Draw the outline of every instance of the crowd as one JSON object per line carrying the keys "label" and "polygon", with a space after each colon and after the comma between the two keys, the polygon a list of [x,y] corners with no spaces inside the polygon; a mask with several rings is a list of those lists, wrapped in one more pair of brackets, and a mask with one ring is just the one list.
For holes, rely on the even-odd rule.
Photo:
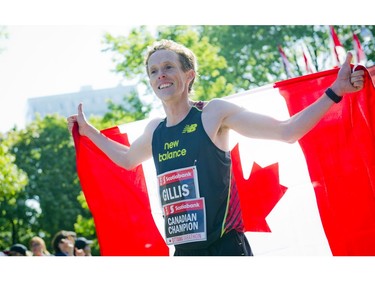
{"label": "crowd", "polygon": [[89,240],[84,237],[78,237],[74,231],[60,230],[54,236],[51,244],[53,251],[52,253],[48,251],[44,239],[38,236],[35,236],[30,239],[28,247],[26,245],[19,243],[14,244],[8,249],[0,252],[0,256],[91,256],[91,245],[93,241]]}

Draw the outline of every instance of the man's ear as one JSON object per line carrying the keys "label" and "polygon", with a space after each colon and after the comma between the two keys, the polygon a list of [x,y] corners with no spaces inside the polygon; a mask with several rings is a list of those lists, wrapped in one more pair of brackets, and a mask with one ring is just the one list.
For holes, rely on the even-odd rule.
{"label": "man's ear", "polygon": [[192,69],[190,69],[187,74],[187,78],[189,79],[189,82],[193,80],[195,78],[196,74],[194,70]]}

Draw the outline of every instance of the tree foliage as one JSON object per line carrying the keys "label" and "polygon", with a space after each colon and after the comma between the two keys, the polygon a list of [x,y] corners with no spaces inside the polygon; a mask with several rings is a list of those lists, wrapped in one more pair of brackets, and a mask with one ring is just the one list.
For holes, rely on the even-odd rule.
{"label": "tree foliage", "polygon": [[[114,55],[115,71],[131,79],[138,78],[140,82],[147,85],[147,93],[152,94],[151,88],[146,84],[148,80],[144,67],[143,61],[148,45],[157,40],[164,39],[171,39],[183,44],[192,50],[197,56],[199,68],[199,77],[195,87],[196,99],[208,100],[215,97],[220,97],[283,80],[287,78],[278,49],[279,45],[283,48],[291,65],[293,77],[307,74],[304,64],[302,50],[302,45],[306,46],[308,52],[317,71],[320,71],[335,67],[332,61],[332,44],[328,26],[312,25],[227,25],[181,26],[158,26],[156,34],[152,36],[145,26],[135,27],[128,37],[124,36],[114,37],[107,34],[104,41],[107,46],[106,51],[111,51]],[[364,50],[368,58],[367,66],[373,66],[375,59],[374,50],[374,39],[371,40],[364,38],[362,30],[367,29],[371,33],[375,32],[374,26],[356,26],[334,26],[344,48],[348,51],[353,51],[353,33],[357,34],[363,43]]]}
{"label": "tree foliage", "polygon": [[[51,249],[51,239],[56,232],[63,229],[76,231],[78,235],[86,237],[95,241],[91,251],[95,255],[99,255],[99,248],[96,239],[95,225],[81,189],[76,169],[74,144],[66,126],[66,118],[55,114],[43,118],[38,117],[23,130],[15,130],[9,131],[2,141],[0,148],[0,157],[1,171],[0,175],[1,183],[0,198],[1,224],[0,229],[1,247],[5,248],[17,242],[27,245],[30,238],[35,235],[39,235],[45,239],[47,247]],[[134,93],[124,98],[127,108],[109,101],[109,112],[103,116],[90,119],[98,128],[107,128],[111,126],[146,118],[151,106],[142,103]]]}
{"label": "tree foliage", "polygon": [[1,212],[0,221],[0,248],[3,249],[10,244],[14,244],[18,239],[19,235],[18,229],[28,221],[27,212],[30,212],[25,204],[25,200],[20,195],[24,191],[28,181],[27,174],[15,164],[15,156],[9,153],[9,147],[3,138],[0,143],[0,214]]}
{"label": "tree foliage", "polygon": [[[316,69],[320,71],[334,67],[331,61],[332,53],[332,45],[330,36],[328,26],[310,25],[255,26],[257,25],[244,26],[238,25],[234,26],[201,26],[200,29],[201,34],[210,38],[210,42],[221,49],[219,53],[227,60],[228,67],[225,71],[225,73],[221,72],[235,87],[237,91],[249,89],[282,80],[287,78],[278,50],[278,45],[282,46],[292,67],[294,77],[300,76],[306,74],[303,64],[302,44],[305,44],[312,59]],[[342,44],[347,51],[353,50],[353,44],[352,33],[358,33],[362,42],[366,42],[360,32],[364,28],[368,28],[372,33],[375,31],[373,26],[334,26]],[[364,43],[364,48],[369,60],[368,65],[373,65],[374,59],[373,47],[374,41]]]}
{"label": "tree foliage", "polygon": [[197,28],[193,26],[162,26],[158,27],[156,36],[154,38],[145,26],[135,27],[131,32],[129,36],[122,36],[114,37],[108,34],[105,37],[106,51],[111,51],[114,55],[113,59],[116,65],[115,71],[124,75],[124,77],[131,79],[138,79],[139,83],[145,85],[145,90],[146,94],[153,95],[150,87],[148,84],[148,78],[145,70],[144,59],[147,51],[147,47],[157,40],[164,39],[171,39],[183,44],[192,49],[198,57],[198,73],[200,73],[198,78],[199,82],[194,89],[195,93],[194,98],[198,100],[208,100],[214,97],[229,95],[233,90],[231,83],[227,81],[225,77],[219,74],[219,70],[226,69],[226,61],[223,56],[218,55],[218,48],[213,45],[209,42],[209,38],[200,36]]}
{"label": "tree foliage", "polygon": [[43,119],[38,117],[24,129],[19,131],[13,132],[12,137],[13,141],[11,149],[12,154],[16,156],[16,162],[17,166],[27,173],[29,180],[24,192],[24,197],[33,201],[40,211],[33,219],[33,223],[29,226],[33,233],[44,237],[48,243],[52,236],[58,231],[62,229],[72,230],[78,214],[84,214],[86,217],[90,215],[88,211],[84,211],[77,200],[77,197],[81,191],[76,172],[75,157],[75,153],[72,141],[66,126],[66,119],[57,115],[48,115]]}
{"label": "tree foliage", "polygon": [[137,92],[134,91],[123,97],[124,104],[117,104],[110,100],[107,101],[108,111],[102,116],[92,116],[89,121],[98,129],[104,129],[112,127],[120,124],[124,124],[132,122],[138,120],[142,120],[148,117],[148,115],[152,109],[152,105],[141,100]]}

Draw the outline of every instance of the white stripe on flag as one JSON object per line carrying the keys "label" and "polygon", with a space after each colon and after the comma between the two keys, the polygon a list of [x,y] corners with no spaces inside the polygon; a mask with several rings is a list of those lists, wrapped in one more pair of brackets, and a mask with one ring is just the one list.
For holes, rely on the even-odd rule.
{"label": "white stripe on flag", "polygon": [[[309,175],[305,159],[299,144],[288,144],[276,141],[251,139],[245,138],[233,132],[231,136],[231,144],[239,143],[240,153],[244,177],[248,178],[254,161],[262,167],[279,162],[280,184],[288,188],[284,195],[266,219],[272,233],[258,232],[247,232],[246,234],[255,255],[332,255],[321,222],[313,188]],[[287,119],[289,115],[285,101],[275,88],[271,86],[266,86],[249,91],[225,97],[227,99],[252,111],[268,115],[280,119]],[[157,190],[156,173],[152,159],[142,163],[149,194],[152,211],[157,227],[164,238],[163,222]],[[148,119],[119,126],[120,131],[128,133],[130,144],[143,132],[144,127],[149,120]]]}
{"label": "white stripe on flag", "polygon": [[[142,163],[143,169],[149,197],[151,210],[155,223],[161,235],[165,240],[164,221],[162,215],[162,210],[158,192],[158,185],[156,176],[156,172],[153,160],[152,158]],[[121,133],[127,133],[128,135],[130,145],[136,138],[142,134],[146,125],[151,119],[142,120],[125,124],[118,126]],[[173,255],[173,246],[168,246],[170,249],[170,255]]]}
{"label": "white stripe on flag", "polygon": [[[309,176],[306,162],[302,151],[298,143],[290,144],[268,140],[258,140],[245,138],[233,133],[233,145],[238,138],[243,172],[246,179],[250,174],[252,163],[255,162],[263,167],[279,162],[280,184],[288,188],[286,192],[267,218],[267,222],[271,230],[271,233],[248,232],[247,234],[255,255],[332,255],[322,225],[316,201],[313,187]],[[278,119],[288,119],[289,115],[285,101],[276,88],[270,87],[264,87],[257,90],[231,96],[230,100],[252,111],[268,115]]]}

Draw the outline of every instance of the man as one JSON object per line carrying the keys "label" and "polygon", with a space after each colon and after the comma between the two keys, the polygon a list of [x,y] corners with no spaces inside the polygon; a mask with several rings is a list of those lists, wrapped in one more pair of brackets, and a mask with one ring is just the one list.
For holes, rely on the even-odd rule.
{"label": "man", "polygon": [[346,60],[339,72],[337,78],[331,86],[316,102],[287,120],[280,120],[254,113],[223,99],[214,99],[208,102],[195,102],[189,98],[197,73],[196,57],[188,48],[169,40],[163,40],[152,45],[146,57],[146,70],[153,90],[162,103],[167,118],[157,118],[150,121],[141,136],[128,147],[109,139],[88,123],[85,117],[82,104],[78,105],[78,114],[68,117],[68,127],[71,132],[74,124],[78,123],[80,134],[89,138],[114,162],[125,169],[132,169],[151,157],[154,159],[158,180],[161,204],[165,221],[166,242],[175,246],[175,256],[195,256],[206,255],[223,256],[252,255],[251,248],[243,232],[243,225],[236,185],[232,175],[229,145],[229,131],[233,130],[247,137],[278,140],[291,143],[298,140],[314,127],[333,104],[340,101],[343,95],[360,90],[363,86],[364,70],[352,72],[350,66],[352,54],[348,53]]}

